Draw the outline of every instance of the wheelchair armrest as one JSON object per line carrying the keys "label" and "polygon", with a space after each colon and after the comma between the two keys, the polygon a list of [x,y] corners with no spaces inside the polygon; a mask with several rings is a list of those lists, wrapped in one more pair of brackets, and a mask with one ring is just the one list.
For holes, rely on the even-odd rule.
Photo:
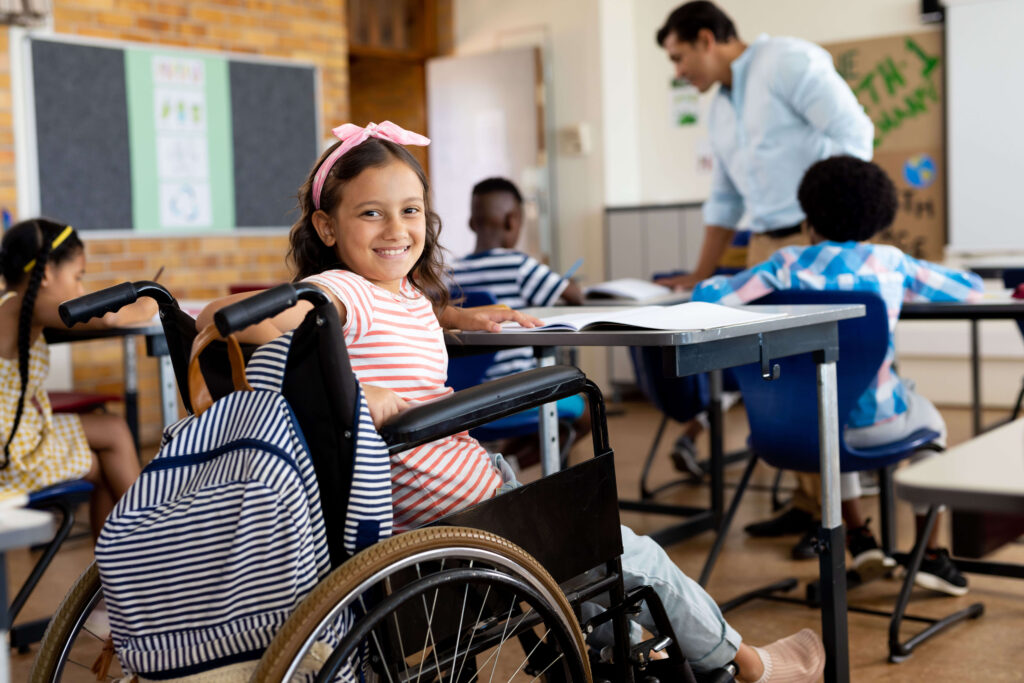
{"label": "wheelchair armrest", "polygon": [[438,400],[409,409],[395,416],[378,430],[392,452],[398,452],[550,402],[586,391],[587,383],[585,375],[575,366],[556,365],[534,369],[465,389]]}

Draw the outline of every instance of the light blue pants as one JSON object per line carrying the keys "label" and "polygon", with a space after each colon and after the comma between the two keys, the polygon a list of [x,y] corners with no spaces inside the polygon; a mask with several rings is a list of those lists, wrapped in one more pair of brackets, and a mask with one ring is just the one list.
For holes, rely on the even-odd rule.
{"label": "light blue pants", "polygon": [[[673,563],[661,546],[647,536],[639,536],[626,526],[621,526],[623,553],[621,557],[624,586],[626,591],[645,585],[651,585],[662,601],[682,651],[695,671],[708,671],[723,667],[734,659],[742,640],[740,636],[725,620],[718,606],[707,592]],[[520,485],[500,454],[491,454],[492,462],[501,474],[503,483],[498,492],[502,493]],[[591,645],[598,647],[611,644],[613,639],[610,625],[604,625],[590,637]],[[637,619],[638,623],[652,633],[657,631],[649,613],[645,609]],[[584,606],[584,615],[587,619],[599,611],[598,606]],[[606,595],[595,601],[599,606],[607,607]]]}

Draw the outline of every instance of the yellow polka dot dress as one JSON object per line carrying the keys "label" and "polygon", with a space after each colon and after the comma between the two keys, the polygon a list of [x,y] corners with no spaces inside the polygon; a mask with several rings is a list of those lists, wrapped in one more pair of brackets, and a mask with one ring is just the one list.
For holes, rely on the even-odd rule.
{"label": "yellow polka dot dress", "polygon": [[[63,481],[82,478],[90,469],[93,456],[88,444],[80,418],[74,414],[53,414],[48,397],[42,385],[49,368],[49,349],[41,335],[30,348],[29,379],[21,421],[9,449],[10,461],[6,468],[0,470],[0,501],[21,494],[29,493]],[[7,443],[14,421],[21,384],[18,367],[18,360],[0,357],[0,445]]]}

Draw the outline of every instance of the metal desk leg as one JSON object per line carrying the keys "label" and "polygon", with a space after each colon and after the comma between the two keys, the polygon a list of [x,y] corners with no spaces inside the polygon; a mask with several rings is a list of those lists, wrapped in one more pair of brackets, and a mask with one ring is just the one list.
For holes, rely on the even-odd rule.
{"label": "metal desk leg", "polygon": [[724,433],[722,399],[722,370],[714,370],[709,373],[709,426],[710,448],[710,484],[711,506],[715,528],[720,532],[724,509]]}
{"label": "metal desk leg", "polygon": [[981,406],[980,365],[979,335],[978,330],[979,322],[976,318],[970,320],[971,369],[972,419],[973,435],[979,435],[982,431]]}
{"label": "metal desk leg", "polygon": [[822,492],[822,528],[819,532],[823,547],[820,557],[820,580],[822,595],[822,634],[827,657],[825,679],[830,683],[849,683],[849,650],[847,620],[845,553],[845,530],[842,524],[839,479],[840,471],[836,364],[832,361],[817,363],[817,382],[819,426],[820,464]]}
{"label": "metal desk leg", "polygon": [[163,426],[167,426],[178,420],[178,406],[176,382],[172,363],[169,355],[161,355],[159,359],[159,370],[161,405]]}
{"label": "metal desk leg", "polygon": [[123,349],[124,399],[125,407],[125,418],[132,435],[137,454],[140,449],[139,421],[138,412],[138,388],[136,335],[128,335],[123,337],[122,343]]}
{"label": "metal desk leg", "polygon": [[[560,449],[557,410],[557,403],[552,402],[540,406],[539,432],[542,472],[545,477],[560,470]],[[555,365],[555,357],[556,347],[536,347],[535,352],[540,367]]]}
{"label": "metal desk leg", "polygon": [[6,557],[4,552],[0,550],[0,683],[8,683],[10,679],[10,647],[8,643],[8,635],[10,628],[7,595]]}

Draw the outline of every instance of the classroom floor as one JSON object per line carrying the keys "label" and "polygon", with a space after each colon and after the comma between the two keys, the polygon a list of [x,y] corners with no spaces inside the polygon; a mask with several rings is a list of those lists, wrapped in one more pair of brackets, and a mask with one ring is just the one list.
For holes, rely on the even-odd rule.
{"label": "classroom floor", "polygon": [[[852,681],[1024,681],[1024,581],[970,574],[971,590],[966,597],[954,598],[916,591],[911,603],[911,613],[937,617],[978,601],[985,602],[985,614],[979,619],[963,623],[921,645],[906,663],[887,663],[888,619],[852,613],[848,616]],[[742,525],[770,515],[770,497],[767,492],[751,490],[745,497],[708,587],[719,602],[778,578],[797,577],[803,583],[817,576],[817,561],[791,562],[788,550],[796,538],[751,539],[742,532]],[[661,415],[642,402],[613,406],[609,426],[622,496],[635,496],[640,468]],[[803,606],[756,600],[727,614],[729,621],[752,645],[765,644],[807,626],[820,632],[820,613]],[[88,537],[68,543],[23,612],[23,619],[52,613],[72,581],[93,558]],[[668,548],[671,558],[691,576],[698,576],[712,539],[709,533]],[[850,601],[880,609],[889,609],[900,587],[897,582],[883,580],[851,592]],[[943,409],[952,445],[970,437],[970,415],[966,409]],[[726,414],[727,450],[741,447],[746,435],[746,418],[740,405]],[[10,592],[20,584],[35,558],[25,550],[9,554]],[[662,501],[681,503],[704,503],[708,495],[703,487],[679,486],[663,494]],[[659,457],[650,481],[659,483],[675,476],[666,454],[678,430],[672,429],[662,445],[667,457]],[[622,521],[640,532],[657,529],[666,518],[625,512]],[[913,538],[910,506],[899,504],[899,548],[908,548]],[[35,650],[28,654],[12,653],[12,681],[27,681]],[[1024,545],[1016,541],[991,555],[990,559],[1024,563]],[[755,473],[754,482],[770,485],[771,471],[761,465]],[[741,465],[727,469],[727,480],[738,481]],[[869,499],[870,514],[877,521],[877,499]],[[538,475],[537,467],[523,473],[524,480]],[[991,422],[1004,416],[993,412],[985,417]],[[698,444],[706,451],[706,438]]]}

